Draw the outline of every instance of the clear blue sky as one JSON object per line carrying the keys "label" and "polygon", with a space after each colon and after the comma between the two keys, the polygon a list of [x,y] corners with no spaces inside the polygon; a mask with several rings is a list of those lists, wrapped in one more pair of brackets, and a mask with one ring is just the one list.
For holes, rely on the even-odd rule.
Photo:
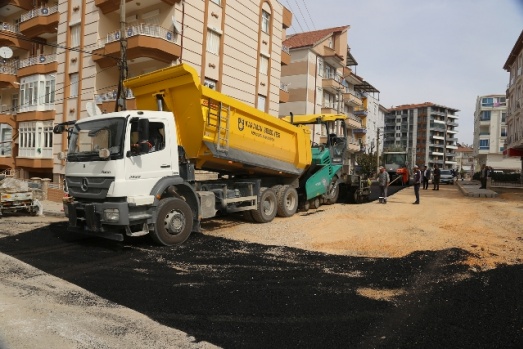
{"label": "clear blue sky", "polygon": [[293,23],[288,33],[317,30],[349,24],[348,43],[357,62],[356,72],[380,91],[380,102],[384,107],[431,102],[460,110],[459,115],[458,139],[460,143],[472,144],[475,105],[477,96],[489,94],[505,94],[510,74],[504,70],[503,66],[523,28],[523,0],[307,0],[279,0],[282,4],[293,12]]}

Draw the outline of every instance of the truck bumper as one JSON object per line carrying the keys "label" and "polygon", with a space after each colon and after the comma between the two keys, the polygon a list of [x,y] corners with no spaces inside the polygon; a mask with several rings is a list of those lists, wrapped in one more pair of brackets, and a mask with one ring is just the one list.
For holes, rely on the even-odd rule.
{"label": "truck bumper", "polygon": [[[66,211],[69,221],[68,231],[72,231],[95,236],[99,236],[110,239],[119,241],[123,241],[125,232],[125,227],[129,225],[129,209],[127,203],[123,202],[97,203],[90,203],[86,204],[76,201],[66,203],[67,207]],[[118,219],[108,220],[104,213],[107,209],[114,210],[118,210]]]}

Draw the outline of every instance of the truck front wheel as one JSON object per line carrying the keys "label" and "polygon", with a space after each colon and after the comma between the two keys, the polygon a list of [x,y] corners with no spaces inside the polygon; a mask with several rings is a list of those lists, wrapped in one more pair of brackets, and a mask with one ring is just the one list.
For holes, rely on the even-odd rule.
{"label": "truck front wheel", "polygon": [[193,214],[191,209],[185,201],[177,198],[166,198],[161,200],[158,206],[158,212],[154,231],[152,233],[152,237],[154,241],[162,245],[171,246],[183,243],[189,236],[191,234],[193,221]]}

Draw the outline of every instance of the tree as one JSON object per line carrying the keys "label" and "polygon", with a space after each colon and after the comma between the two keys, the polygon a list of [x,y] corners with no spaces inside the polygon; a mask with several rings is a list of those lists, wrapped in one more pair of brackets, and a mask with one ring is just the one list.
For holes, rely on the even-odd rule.
{"label": "tree", "polygon": [[370,154],[361,153],[357,154],[356,158],[356,162],[360,168],[360,173],[370,177],[372,173],[376,172],[377,161],[376,157],[377,155],[375,151],[374,153]]}

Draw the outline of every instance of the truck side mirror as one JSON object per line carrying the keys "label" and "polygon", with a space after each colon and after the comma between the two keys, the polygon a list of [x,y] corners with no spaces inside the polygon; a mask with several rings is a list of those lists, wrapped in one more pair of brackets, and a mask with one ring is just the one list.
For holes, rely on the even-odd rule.
{"label": "truck side mirror", "polygon": [[57,124],[59,125],[54,126],[53,131],[54,134],[62,134],[64,132],[65,128],[66,127],[62,124]]}

